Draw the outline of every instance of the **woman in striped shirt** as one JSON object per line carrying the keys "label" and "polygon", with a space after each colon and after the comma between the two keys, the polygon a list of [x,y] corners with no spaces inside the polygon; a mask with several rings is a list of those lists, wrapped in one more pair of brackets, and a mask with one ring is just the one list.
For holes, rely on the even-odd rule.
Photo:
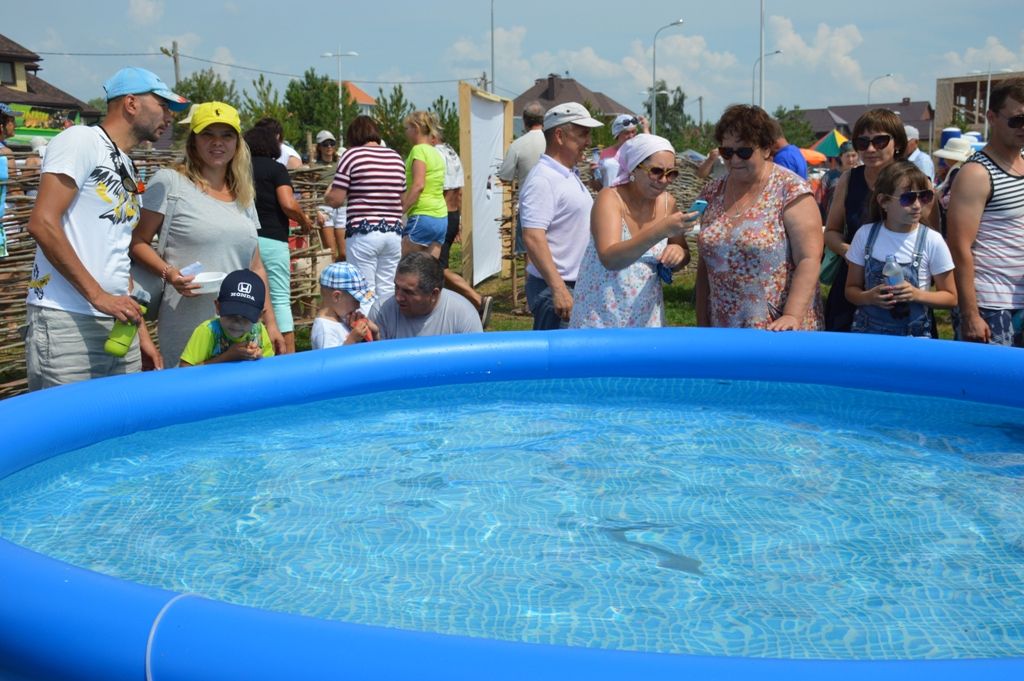
{"label": "woman in striped shirt", "polygon": [[383,146],[378,126],[369,116],[358,116],[346,129],[346,151],[339,166],[332,185],[325,197],[325,203],[333,208],[347,205],[345,232],[346,259],[358,269],[363,276],[375,289],[378,299],[383,300],[393,295],[395,270],[401,256],[402,240],[402,198],[406,180],[405,165],[400,155],[392,149]]}

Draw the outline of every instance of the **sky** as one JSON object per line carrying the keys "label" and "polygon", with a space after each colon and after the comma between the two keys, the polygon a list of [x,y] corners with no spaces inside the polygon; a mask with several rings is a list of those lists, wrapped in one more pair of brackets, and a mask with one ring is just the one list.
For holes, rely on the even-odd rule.
{"label": "sky", "polygon": [[[338,59],[320,56],[325,52],[357,52],[359,56],[341,58],[342,75],[375,96],[401,82],[407,98],[424,109],[440,94],[456,102],[458,79],[474,81],[491,70],[492,6],[495,93],[511,100],[549,73],[569,76],[639,112],[652,82],[652,42],[657,31],[657,77],[687,92],[687,113],[697,119],[700,97],[705,120],[713,121],[729,103],[750,103],[755,63],[760,52],[760,0],[720,0],[708,2],[594,0],[588,3],[547,0],[389,0],[385,2],[301,0],[289,3],[264,0],[110,0],[102,4],[62,0],[42,11],[27,2],[9,3],[1,33],[42,56],[40,77],[84,101],[102,94],[102,82],[124,65],[143,66],[173,84],[173,60],[153,53],[178,41],[182,77],[209,66],[241,89],[250,89],[258,69],[284,75],[266,74],[282,94],[291,74],[300,75],[308,68],[337,79]],[[1024,69],[1024,31],[1019,0],[980,0],[952,3],[915,0],[864,0],[842,3],[819,0],[765,0],[765,53],[783,50],[765,57],[765,109],[866,103],[870,86],[871,102],[935,99],[936,78]],[[685,23],[660,30],[678,19]]]}

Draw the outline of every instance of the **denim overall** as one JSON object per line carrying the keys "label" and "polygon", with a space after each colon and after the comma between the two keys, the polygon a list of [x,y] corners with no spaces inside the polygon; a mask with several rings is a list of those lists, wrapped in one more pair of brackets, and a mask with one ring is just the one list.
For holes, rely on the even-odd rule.
{"label": "denim overall", "polygon": [[[893,317],[889,309],[872,305],[861,306],[856,309],[852,328],[853,332],[901,336],[930,337],[931,323],[928,307],[920,303],[909,303],[909,314],[906,318],[898,319]],[[865,250],[864,289],[868,290],[886,282],[882,272],[885,262],[871,257],[873,247],[882,224],[879,222],[872,225]],[[922,224],[918,228],[918,234],[911,263],[899,263],[902,268],[904,279],[918,289],[919,272],[928,236],[928,227]]]}

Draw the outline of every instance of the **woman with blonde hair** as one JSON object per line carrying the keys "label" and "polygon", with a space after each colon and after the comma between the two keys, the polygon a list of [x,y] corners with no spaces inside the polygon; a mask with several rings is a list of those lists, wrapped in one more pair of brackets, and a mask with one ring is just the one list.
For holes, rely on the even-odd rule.
{"label": "woman with blonde hair", "polygon": [[[239,114],[233,107],[220,101],[196,105],[192,112],[184,162],[172,168],[165,168],[155,174],[143,194],[140,221],[133,233],[130,251],[132,259],[163,279],[164,285],[158,315],[158,339],[165,367],[177,367],[182,351],[195,328],[211,316],[217,291],[201,294],[192,274],[182,274],[181,269],[197,261],[205,272],[228,272],[248,268],[268,282],[260,256],[257,233],[259,222],[254,203],[255,194],[250,153],[241,135]],[[285,342],[278,329],[268,295],[263,318],[273,341],[276,355],[285,352]],[[154,249],[151,242],[158,233],[158,247]]]}
{"label": "woman with blonde hair", "polygon": [[402,208],[407,217],[402,243],[402,255],[415,251],[425,251],[438,259],[447,233],[448,210],[443,191],[446,165],[441,153],[433,146],[432,139],[438,132],[439,125],[430,113],[423,111],[415,111],[404,119],[406,137],[413,146],[406,160],[406,190],[402,197]]}

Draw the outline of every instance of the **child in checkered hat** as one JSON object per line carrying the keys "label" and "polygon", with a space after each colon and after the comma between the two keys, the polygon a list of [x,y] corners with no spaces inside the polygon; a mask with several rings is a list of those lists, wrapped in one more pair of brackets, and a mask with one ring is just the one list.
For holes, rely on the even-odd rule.
{"label": "child in checkered hat", "polygon": [[325,267],[320,276],[322,305],[312,327],[311,339],[313,350],[370,341],[379,339],[379,327],[366,317],[374,301],[374,293],[356,267],[346,262],[337,262]]}

